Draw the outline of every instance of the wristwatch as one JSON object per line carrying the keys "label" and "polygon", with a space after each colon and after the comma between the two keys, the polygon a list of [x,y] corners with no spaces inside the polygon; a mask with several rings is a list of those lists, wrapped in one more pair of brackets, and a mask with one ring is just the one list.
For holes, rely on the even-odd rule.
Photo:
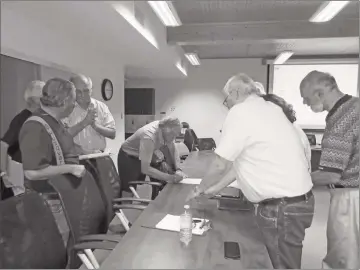
{"label": "wristwatch", "polygon": [[5,172],[1,172],[0,175],[0,177],[2,177],[8,174]]}

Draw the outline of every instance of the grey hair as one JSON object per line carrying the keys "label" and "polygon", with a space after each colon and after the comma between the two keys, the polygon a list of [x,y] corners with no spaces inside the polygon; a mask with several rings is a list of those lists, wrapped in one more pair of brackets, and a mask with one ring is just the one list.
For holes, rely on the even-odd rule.
{"label": "grey hair", "polygon": [[305,88],[310,84],[322,85],[327,87],[339,89],[336,81],[334,77],[329,73],[313,70],[304,77],[300,84],[300,89],[304,89]]}
{"label": "grey hair", "polygon": [[89,89],[92,89],[92,81],[90,77],[80,74],[77,75],[73,76],[69,79],[70,83],[71,81],[75,86],[78,81],[82,81],[87,85]]}
{"label": "grey hair", "polygon": [[241,96],[246,97],[252,95],[256,95],[260,96],[261,94],[260,90],[257,87],[255,83],[249,76],[244,73],[239,73],[228,80],[223,90],[229,94],[233,91],[237,91]]}
{"label": "grey hair", "polygon": [[173,128],[178,127],[182,128],[180,127],[182,126],[180,120],[178,118],[172,117],[165,117],[164,119],[160,120],[159,125],[160,128],[165,127]]}
{"label": "grey hair", "polygon": [[38,80],[34,80],[28,84],[24,92],[24,99],[28,104],[31,100],[31,99],[35,97],[40,98],[42,95],[42,90],[45,84],[45,82]]}
{"label": "grey hair", "polygon": [[72,91],[75,91],[75,87],[73,83],[69,81],[59,78],[53,78],[49,80],[48,80],[43,88],[43,95],[40,100],[41,100],[42,105],[49,107],[59,107],[57,108],[64,106],[65,102],[69,96]]}
{"label": "grey hair", "polygon": [[259,82],[255,82],[255,85],[260,92],[262,94],[266,94],[265,88],[264,88],[263,84]]}

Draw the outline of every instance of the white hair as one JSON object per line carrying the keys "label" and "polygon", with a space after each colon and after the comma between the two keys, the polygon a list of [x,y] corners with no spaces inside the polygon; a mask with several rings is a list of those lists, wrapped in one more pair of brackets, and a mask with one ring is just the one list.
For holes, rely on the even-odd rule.
{"label": "white hair", "polygon": [[42,97],[42,92],[44,85],[45,87],[45,82],[38,80],[36,80],[29,83],[24,92],[24,98],[27,103],[33,98],[35,97],[39,97],[38,98]]}
{"label": "white hair", "polygon": [[168,127],[170,128],[181,127],[181,124],[179,119],[175,117],[165,117],[164,119],[160,120],[159,125],[159,127]]}
{"label": "white hair", "polygon": [[242,96],[246,97],[252,95],[252,94],[259,95],[260,95],[260,91],[255,84],[255,82],[247,75],[243,73],[238,73],[240,74],[235,75],[228,80],[223,90],[225,93],[229,94],[233,91],[235,91]]}
{"label": "white hair", "polygon": [[255,82],[255,85],[260,92],[260,94],[265,95],[266,94],[265,89],[262,83],[258,82]]}

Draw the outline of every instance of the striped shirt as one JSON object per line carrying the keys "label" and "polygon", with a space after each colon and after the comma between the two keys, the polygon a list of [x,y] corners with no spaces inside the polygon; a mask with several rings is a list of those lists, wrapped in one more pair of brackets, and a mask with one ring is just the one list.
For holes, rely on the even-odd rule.
{"label": "striped shirt", "polygon": [[359,98],[348,95],[343,96],[328,113],[326,120],[326,126],[322,142],[322,151],[319,169],[323,171],[333,172],[341,174],[340,182],[339,184],[345,187],[359,187],[359,117],[360,111]]}

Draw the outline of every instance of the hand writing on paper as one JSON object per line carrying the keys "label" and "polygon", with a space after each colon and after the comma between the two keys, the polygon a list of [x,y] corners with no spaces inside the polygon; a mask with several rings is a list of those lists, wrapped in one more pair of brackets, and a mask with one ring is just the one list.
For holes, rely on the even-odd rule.
{"label": "hand writing on paper", "polygon": [[180,170],[178,170],[178,172],[177,170],[175,174],[181,177],[183,178],[179,181],[181,181],[183,179],[188,178],[188,177],[185,173]]}

